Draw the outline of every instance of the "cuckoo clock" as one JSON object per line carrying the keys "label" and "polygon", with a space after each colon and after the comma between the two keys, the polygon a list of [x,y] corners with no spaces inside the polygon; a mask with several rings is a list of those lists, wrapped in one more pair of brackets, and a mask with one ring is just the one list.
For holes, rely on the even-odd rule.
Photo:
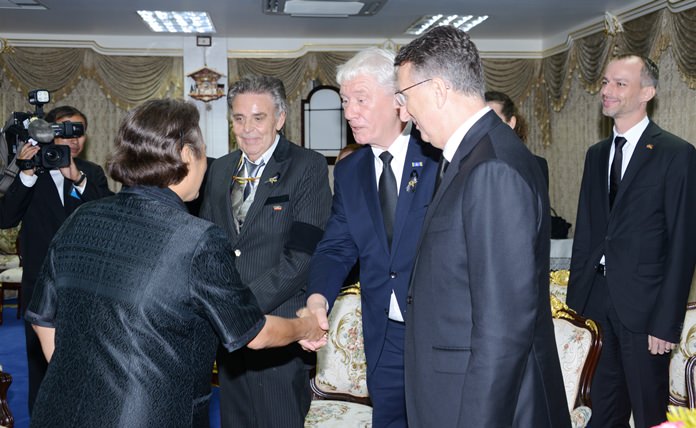
{"label": "cuckoo clock", "polygon": [[220,78],[224,77],[224,75],[214,70],[207,67],[205,67],[186,75],[194,80],[190,89],[189,96],[200,101],[207,102],[218,99],[226,95],[224,83],[219,83]]}

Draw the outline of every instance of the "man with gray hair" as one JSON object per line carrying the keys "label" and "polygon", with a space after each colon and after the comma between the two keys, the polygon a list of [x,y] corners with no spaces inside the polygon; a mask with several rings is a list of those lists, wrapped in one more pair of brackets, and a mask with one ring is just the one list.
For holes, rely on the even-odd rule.
{"label": "man with gray hair", "polygon": [[[236,265],[243,283],[251,289],[265,314],[292,317],[304,306],[304,295],[310,259],[321,237],[330,212],[331,200],[326,159],[318,153],[300,147],[287,140],[280,132],[285,122],[287,109],[284,86],[279,79],[266,76],[248,76],[232,85],[228,94],[232,122],[239,149],[214,161],[211,167],[200,215],[220,226],[226,231],[235,251]],[[310,405],[309,366],[306,362],[307,354],[296,343],[284,348],[256,351],[245,348],[234,353],[218,352],[221,396],[222,427],[249,428],[302,427]]]}
{"label": "man with gray hair", "polygon": [[426,140],[443,151],[443,176],[426,214],[408,296],[405,354],[405,370],[407,411],[410,427],[569,427],[570,419],[555,339],[549,299],[549,266],[550,224],[548,193],[541,169],[533,156],[516,135],[486,104],[484,73],[478,51],[468,34],[451,26],[434,28],[402,48],[396,58],[398,82],[397,100],[405,107]]}
{"label": "man with gray hair", "polygon": [[[344,113],[357,143],[365,146],[340,162],[335,168],[334,193],[332,213],[323,238],[311,262],[307,307],[318,316],[320,324],[328,328],[327,311],[333,304],[344,280],[354,263],[359,260],[364,344],[367,362],[367,385],[373,405],[373,427],[407,427],[403,380],[403,344],[407,286],[412,267],[423,217],[434,188],[439,152],[420,140],[419,134],[401,119],[401,111],[395,100],[394,52],[369,47],[338,68],[337,76]],[[307,349],[315,349],[319,344],[301,342]]]}

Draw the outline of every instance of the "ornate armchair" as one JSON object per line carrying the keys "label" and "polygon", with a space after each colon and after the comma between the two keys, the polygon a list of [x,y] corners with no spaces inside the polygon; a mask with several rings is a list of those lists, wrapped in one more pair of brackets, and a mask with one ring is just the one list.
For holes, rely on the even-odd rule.
{"label": "ornate armchair", "polygon": [[0,427],[4,427],[11,428],[14,426],[14,420],[8,406],[7,397],[8,388],[12,382],[12,377],[7,373],[2,371],[2,366],[0,366]]}
{"label": "ornate armchair", "polygon": [[329,316],[329,330],[328,343],[317,354],[317,365],[310,383],[314,396],[309,412],[305,419],[305,427],[320,428],[338,427],[336,428],[369,427],[372,421],[372,409],[366,382],[366,362],[364,353],[362,329],[362,318],[359,283],[343,290],[337,299]]}
{"label": "ornate armchair", "polygon": [[694,373],[696,362],[696,302],[687,303],[687,308],[679,345],[672,354],[670,361],[669,374],[669,381],[670,395],[669,400],[671,405],[696,408],[696,390],[694,387]]}
{"label": "ornate armchair", "polygon": [[[20,319],[22,311],[21,303],[22,299],[22,295],[21,282],[23,270],[19,251],[18,228],[0,230],[0,326],[3,322],[3,312],[5,292],[13,290],[17,292],[17,319]],[[8,241],[14,239],[13,244],[9,246]]]}
{"label": "ornate armchair", "polygon": [[573,428],[585,427],[591,416],[590,386],[598,361],[602,345],[601,332],[598,325],[594,321],[580,316],[552,294],[550,298],[556,340],[562,372]]}

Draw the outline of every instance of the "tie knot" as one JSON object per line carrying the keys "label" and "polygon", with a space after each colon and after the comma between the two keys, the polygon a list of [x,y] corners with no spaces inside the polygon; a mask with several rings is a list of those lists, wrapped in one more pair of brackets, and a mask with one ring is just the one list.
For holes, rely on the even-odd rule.
{"label": "tie knot", "polygon": [[625,138],[621,136],[616,136],[614,140],[614,143],[617,150],[621,150],[627,141],[626,138]]}
{"label": "tie knot", "polygon": [[266,163],[261,159],[260,159],[258,164],[253,162],[247,158],[245,158],[245,165],[248,179],[249,178],[254,178],[257,176],[259,169]]}
{"label": "tie knot", "polygon": [[393,158],[393,156],[387,151],[385,151],[379,155],[380,158],[385,165],[389,165]]}

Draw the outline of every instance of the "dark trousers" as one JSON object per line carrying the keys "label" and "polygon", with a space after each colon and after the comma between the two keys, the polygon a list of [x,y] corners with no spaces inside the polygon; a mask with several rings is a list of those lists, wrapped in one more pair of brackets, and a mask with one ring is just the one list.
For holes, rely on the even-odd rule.
{"label": "dark trousers", "polygon": [[629,331],[618,317],[607,288],[606,278],[600,274],[596,274],[584,315],[594,320],[600,325],[603,335],[603,345],[597,369],[591,387],[592,415],[589,426],[595,428],[629,427],[629,419],[632,411],[636,428],[652,427],[665,421],[669,397],[669,354],[653,355],[648,351],[648,334]]}
{"label": "dark trousers", "polygon": [[405,328],[403,323],[388,320],[385,343],[375,368],[371,370],[367,380],[368,388],[373,406],[373,428],[407,428],[404,380],[404,340]]}
{"label": "dark trousers", "polygon": [[[40,342],[30,323],[25,322],[25,338],[28,368],[28,404],[29,414],[31,415],[34,403],[38,394],[39,389],[48,368],[48,364],[42,350]],[[27,309],[32,296],[34,280],[28,286],[23,280],[22,307],[24,312]]]}
{"label": "dark trousers", "polygon": [[309,386],[309,372],[314,354],[303,351],[296,343],[286,347],[261,350],[242,349],[228,354],[224,349],[218,352],[220,391],[220,413],[223,428],[302,428],[311,403],[311,390]]}

